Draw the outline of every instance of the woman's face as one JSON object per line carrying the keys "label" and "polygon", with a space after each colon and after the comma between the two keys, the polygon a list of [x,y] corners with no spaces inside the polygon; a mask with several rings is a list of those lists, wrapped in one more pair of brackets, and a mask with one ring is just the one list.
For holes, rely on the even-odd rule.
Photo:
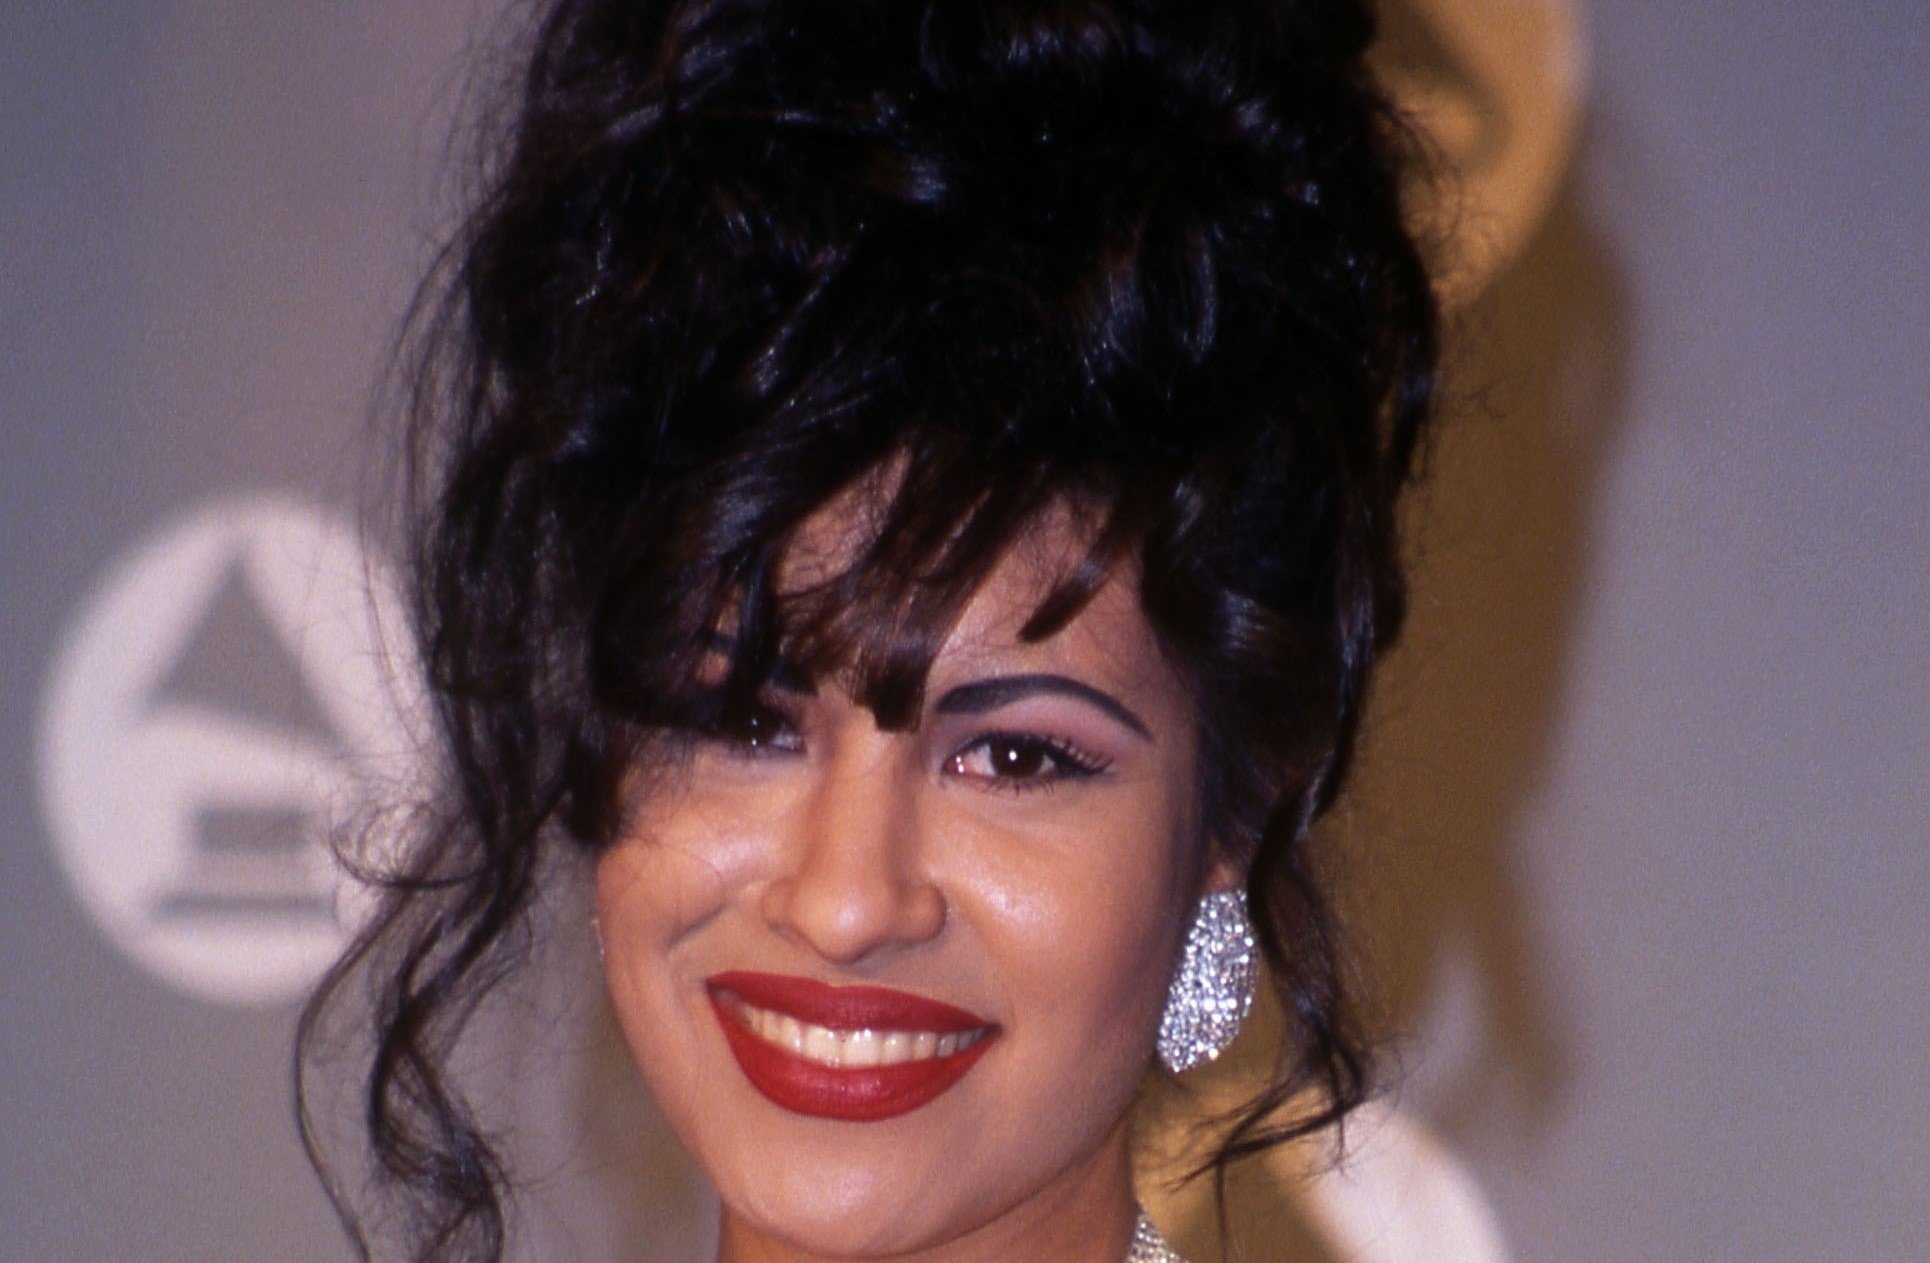
{"label": "woman's face", "polygon": [[[832,1256],[909,1253],[972,1235],[1013,1258],[1084,1219],[1109,1223],[1128,1184],[1124,1118],[1144,1066],[1192,901],[1211,883],[1197,813],[1196,724],[1188,691],[1160,653],[1129,579],[1116,576],[1069,626],[1043,643],[1021,644],[1017,633],[1080,542],[1067,527],[1046,527],[1008,558],[975,597],[933,663],[921,716],[908,731],[883,732],[835,679],[780,681],[760,722],[728,735],[699,736],[692,757],[634,801],[624,836],[598,861],[596,899],[611,999],[630,1048],[663,1111],[721,1193],[727,1246],[748,1256],[778,1242]],[[852,552],[857,516],[836,505],[808,523],[787,566],[786,584],[812,583]]]}

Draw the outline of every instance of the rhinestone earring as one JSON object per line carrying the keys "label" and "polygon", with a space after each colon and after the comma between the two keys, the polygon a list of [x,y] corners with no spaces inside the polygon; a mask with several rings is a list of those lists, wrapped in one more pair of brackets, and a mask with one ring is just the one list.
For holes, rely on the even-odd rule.
{"label": "rhinestone earring", "polygon": [[1254,996],[1257,962],[1256,944],[1243,888],[1207,894],[1199,901],[1166,1002],[1157,1038],[1157,1052],[1163,1064],[1175,1074],[1215,1059],[1232,1043],[1250,1009]]}

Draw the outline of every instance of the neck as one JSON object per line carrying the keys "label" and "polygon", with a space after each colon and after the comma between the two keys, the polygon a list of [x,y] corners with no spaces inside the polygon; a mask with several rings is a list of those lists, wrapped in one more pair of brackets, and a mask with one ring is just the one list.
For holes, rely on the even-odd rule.
{"label": "neck", "polygon": [[1138,1211],[1123,1127],[1098,1153],[1076,1165],[1026,1200],[983,1223],[941,1236],[935,1243],[900,1251],[860,1248],[828,1252],[815,1251],[751,1223],[725,1206],[721,1212],[718,1263],[917,1263],[1120,1263],[1126,1257]]}

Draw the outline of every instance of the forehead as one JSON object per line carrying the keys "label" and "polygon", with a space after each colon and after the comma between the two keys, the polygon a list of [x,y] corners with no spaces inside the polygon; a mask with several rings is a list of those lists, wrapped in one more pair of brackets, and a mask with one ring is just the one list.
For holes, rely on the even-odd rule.
{"label": "forehead", "polygon": [[[974,588],[931,659],[933,677],[948,677],[976,670],[1050,666],[1142,686],[1177,683],[1140,601],[1137,566],[1117,565],[1086,604],[1061,628],[1040,640],[1029,640],[1020,634],[1051,593],[1086,560],[1098,528],[1092,517],[1062,502],[1047,507],[1004,549],[985,580]],[[872,476],[834,498],[805,521],[788,544],[779,564],[779,594],[806,593],[831,583],[860,561],[882,527],[897,480],[889,471]]]}

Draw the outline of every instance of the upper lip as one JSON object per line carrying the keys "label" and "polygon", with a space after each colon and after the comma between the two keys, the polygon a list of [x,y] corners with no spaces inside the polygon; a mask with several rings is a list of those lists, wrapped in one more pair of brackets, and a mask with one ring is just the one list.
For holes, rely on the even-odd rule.
{"label": "upper lip", "polygon": [[959,1033],[987,1029],[994,1024],[967,1010],[919,995],[876,985],[835,985],[804,977],[736,970],[722,972],[705,979],[711,992],[730,992],[751,1006],[782,1013],[805,1022],[835,1030],[890,1030]]}

